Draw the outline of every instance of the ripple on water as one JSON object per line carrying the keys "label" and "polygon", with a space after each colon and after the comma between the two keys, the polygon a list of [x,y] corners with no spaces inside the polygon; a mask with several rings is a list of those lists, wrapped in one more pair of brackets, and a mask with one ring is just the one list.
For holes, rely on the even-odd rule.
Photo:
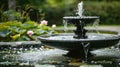
{"label": "ripple on water", "polygon": [[25,53],[21,53],[19,56],[19,60],[30,61],[37,61],[35,62],[40,61],[38,62],[42,61],[41,62],[45,61],[49,61],[53,60],[58,61],[63,61],[68,60],[68,58],[63,56],[62,55],[67,53],[68,51],[57,49],[51,49],[47,50],[36,51],[32,51]]}

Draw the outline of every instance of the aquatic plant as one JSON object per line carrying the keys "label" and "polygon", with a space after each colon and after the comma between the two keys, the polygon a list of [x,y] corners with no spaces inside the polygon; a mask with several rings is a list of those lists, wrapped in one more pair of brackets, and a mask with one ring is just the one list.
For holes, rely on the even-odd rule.
{"label": "aquatic plant", "polygon": [[33,21],[27,21],[23,23],[22,22],[14,21],[9,21],[7,22],[2,22],[0,25],[0,40],[1,42],[10,41],[27,41],[36,40],[36,37],[41,35],[44,34],[51,34],[56,33],[54,29],[52,27],[45,25],[47,24],[41,24],[40,22],[40,24]]}

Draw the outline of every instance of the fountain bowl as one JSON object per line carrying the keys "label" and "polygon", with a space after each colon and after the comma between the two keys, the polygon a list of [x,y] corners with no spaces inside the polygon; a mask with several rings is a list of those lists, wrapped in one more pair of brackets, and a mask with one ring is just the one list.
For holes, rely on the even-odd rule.
{"label": "fountain bowl", "polygon": [[85,24],[92,23],[97,19],[99,19],[99,17],[97,16],[66,16],[62,18],[68,22],[69,23],[73,23],[74,25],[77,21],[77,23],[81,21],[82,22]]}
{"label": "fountain bowl", "polygon": [[71,33],[60,33],[62,34],[47,35],[41,36],[37,38],[42,42],[42,44],[57,48],[70,51],[78,51],[83,50],[83,48],[82,44],[90,44],[90,48],[92,49],[96,49],[108,47],[115,45],[119,42],[120,38],[120,36],[111,34],[103,34],[89,33],[85,34],[89,37],[86,39],[74,39],[73,36],[75,34]]}

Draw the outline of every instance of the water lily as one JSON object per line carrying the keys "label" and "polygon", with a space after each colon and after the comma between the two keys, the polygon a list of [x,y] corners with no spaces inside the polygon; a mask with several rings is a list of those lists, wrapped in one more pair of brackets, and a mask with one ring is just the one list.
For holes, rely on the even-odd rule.
{"label": "water lily", "polygon": [[42,20],[40,24],[43,25],[47,25],[48,23],[48,21],[44,20]]}
{"label": "water lily", "polygon": [[53,23],[52,28],[56,28],[56,25],[54,24]]}
{"label": "water lily", "polygon": [[19,38],[20,36],[20,34],[15,34],[17,35],[9,36],[14,40],[15,40]]}
{"label": "water lily", "polygon": [[27,33],[30,37],[31,36],[35,33],[32,31],[27,31]]}
{"label": "water lily", "polygon": [[[52,33],[50,34],[55,33],[56,33],[54,29],[55,25],[53,25],[53,29],[51,25],[51,27],[47,26],[47,21],[43,20],[41,24],[38,24],[33,21],[27,21],[23,23],[21,21],[20,23],[17,21],[14,22],[13,20],[12,22],[10,21],[1,23],[0,26],[0,40],[1,42],[14,41],[30,41],[31,40],[32,41],[38,39],[35,37],[45,34],[47,34]],[[42,25],[43,24],[45,25]]]}

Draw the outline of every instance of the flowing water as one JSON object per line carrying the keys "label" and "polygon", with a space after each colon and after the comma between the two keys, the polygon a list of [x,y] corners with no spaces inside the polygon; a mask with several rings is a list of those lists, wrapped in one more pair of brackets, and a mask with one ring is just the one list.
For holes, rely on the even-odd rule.
{"label": "flowing water", "polygon": [[63,20],[64,32],[67,33],[67,30],[68,26],[67,28],[68,25],[66,21],[64,20]]}
{"label": "flowing water", "polygon": [[78,10],[77,14],[81,17],[84,11],[83,6],[83,2],[80,2],[78,5]]}
{"label": "flowing water", "polygon": [[85,57],[84,62],[87,63],[88,61],[88,55],[90,44],[90,43],[85,44],[87,43],[82,43],[83,48],[85,55]]}
{"label": "flowing water", "polygon": [[98,34],[100,34],[99,30],[98,29],[99,24],[100,20],[98,19],[97,18],[93,24],[93,27]]}

